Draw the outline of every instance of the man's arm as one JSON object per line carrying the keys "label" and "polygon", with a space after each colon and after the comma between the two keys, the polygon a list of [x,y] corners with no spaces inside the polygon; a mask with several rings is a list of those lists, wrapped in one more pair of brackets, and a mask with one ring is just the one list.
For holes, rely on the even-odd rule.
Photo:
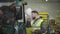
{"label": "man's arm", "polygon": [[42,33],[45,33],[47,28],[47,24],[44,22],[42,22],[41,27]]}

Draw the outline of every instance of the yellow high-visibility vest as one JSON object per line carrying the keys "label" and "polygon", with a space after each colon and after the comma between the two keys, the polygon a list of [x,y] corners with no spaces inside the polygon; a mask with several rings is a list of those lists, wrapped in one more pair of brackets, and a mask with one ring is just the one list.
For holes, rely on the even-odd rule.
{"label": "yellow high-visibility vest", "polygon": [[34,25],[33,22],[34,24],[34,20],[31,21],[31,25],[33,30],[40,30],[41,28],[40,27],[43,21],[43,19],[38,19]]}

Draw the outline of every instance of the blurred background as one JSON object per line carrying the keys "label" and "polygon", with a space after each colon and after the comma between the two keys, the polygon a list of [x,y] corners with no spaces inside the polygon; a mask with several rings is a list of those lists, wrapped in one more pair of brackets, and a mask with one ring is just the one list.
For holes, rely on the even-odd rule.
{"label": "blurred background", "polygon": [[[31,34],[30,29],[31,31],[31,27],[30,22],[26,22],[29,21],[31,21],[32,18],[31,11],[35,10],[38,11],[38,14],[43,17],[44,20],[47,24],[47,32],[51,32],[48,34],[51,34],[52,32],[51,33],[52,29],[56,32],[53,32],[56,34],[60,34],[60,0],[0,0],[0,33],[2,34],[29,34],[30,33]],[[50,25],[50,23],[51,23],[51,24]],[[55,24],[55,25],[54,26],[54,24]],[[49,28],[50,28],[50,29],[49,30]],[[55,30],[55,28],[56,28],[56,29]],[[10,32],[11,32],[12,33],[10,33]]]}

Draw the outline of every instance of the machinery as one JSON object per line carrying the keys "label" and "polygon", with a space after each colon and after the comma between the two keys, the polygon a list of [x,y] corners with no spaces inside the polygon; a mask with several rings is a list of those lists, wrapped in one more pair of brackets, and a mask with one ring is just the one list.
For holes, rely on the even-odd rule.
{"label": "machinery", "polygon": [[[11,11],[14,11],[16,9],[16,11],[14,16],[14,12],[13,12],[13,14],[11,15],[11,13],[7,11],[8,13],[6,13],[6,17],[8,17],[10,20],[13,20],[13,22],[10,22],[10,23],[13,23],[11,26],[10,24],[5,24],[2,26],[2,29],[4,30],[4,32],[6,32],[6,34],[20,34],[21,33],[21,34],[26,34],[26,30],[25,30],[25,12],[24,12],[24,7],[26,5],[26,3],[22,3],[21,7],[20,5],[17,4],[19,3],[19,0],[16,0],[16,3],[14,4],[14,2],[12,2],[13,4],[11,6],[8,6],[8,9],[9,7],[12,8],[11,6],[13,6],[14,7],[15,6],[15,9],[13,8],[14,10],[11,10]],[[4,8],[4,10],[6,9],[6,6],[3,7]],[[11,17],[13,15],[13,18]],[[10,9],[9,10],[10,11]],[[21,0],[20,0],[21,1]],[[9,22],[9,21],[8,22]]]}

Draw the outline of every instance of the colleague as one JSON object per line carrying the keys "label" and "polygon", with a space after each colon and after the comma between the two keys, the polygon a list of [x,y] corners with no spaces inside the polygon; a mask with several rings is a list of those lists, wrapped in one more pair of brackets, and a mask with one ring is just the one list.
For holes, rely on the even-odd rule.
{"label": "colleague", "polygon": [[32,34],[41,34],[46,32],[46,23],[44,21],[41,16],[39,16],[37,11],[32,11],[32,16],[33,20],[32,18],[31,23],[32,31],[31,29]]}
{"label": "colleague", "polygon": [[56,28],[57,30],[56,26],[56,23],[54,19],[50,19],[50,34],[56,34]]}

